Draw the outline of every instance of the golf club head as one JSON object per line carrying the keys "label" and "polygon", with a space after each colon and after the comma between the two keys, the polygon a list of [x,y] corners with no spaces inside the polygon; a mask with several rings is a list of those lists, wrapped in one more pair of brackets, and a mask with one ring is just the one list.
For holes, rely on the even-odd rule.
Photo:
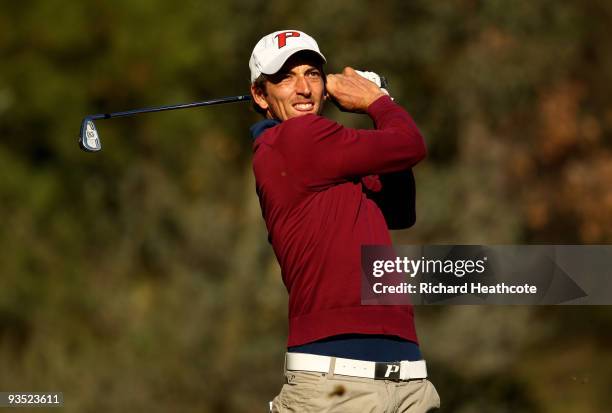
{"label": "golf club head", "polygon": [[81,149],[87,152],[96,152],[101,150],[101,143],[96,129],[92,118],[87,117],[83,119],[80,131],[79,140],[79,145]]}

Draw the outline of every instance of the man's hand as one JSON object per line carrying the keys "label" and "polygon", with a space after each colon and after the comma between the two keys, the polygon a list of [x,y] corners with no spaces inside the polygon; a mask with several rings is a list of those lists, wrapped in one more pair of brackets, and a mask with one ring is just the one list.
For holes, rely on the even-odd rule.
{"label": "man's hand", "polygon": [[351,112],[364,113],[371,104],[380,97],[386,95],[375,83],[361,76],[352,68],[346,67],[341,74],[332,74],[327,76],[327,91],[333,102],[342,110]]}

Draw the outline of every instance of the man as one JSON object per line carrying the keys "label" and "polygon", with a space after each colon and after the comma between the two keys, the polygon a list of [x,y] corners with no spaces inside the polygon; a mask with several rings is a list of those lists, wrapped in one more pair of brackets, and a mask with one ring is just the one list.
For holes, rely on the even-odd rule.
{"label": "man", "polygon": [[[434,386],[426,378],[426,370],[418,347],[411,306],[360,305],[361,245],[390,245],[389,229],[407,228],[414,223],[414,180],[410,169],[426,155],[424,141],[410,116],[374,83],[346,67],[342,74],[324,76],[323,65],[326,61],[314,39],[298,30],[285,30],[266,35],[255,46],[250,60],[251,92],[256,110],[267,118],[252,127],[254,153],[253,162],[257,191],[270,240],[280,265],[283,279],[289,293],[289,333],[285,369],[286,383],[271,405],[273,412],[426,412],[440,405]],[[320,116],[325,100],[331,100],[343,110],[368,114],[375,122],[376,130],[353,130]]]}

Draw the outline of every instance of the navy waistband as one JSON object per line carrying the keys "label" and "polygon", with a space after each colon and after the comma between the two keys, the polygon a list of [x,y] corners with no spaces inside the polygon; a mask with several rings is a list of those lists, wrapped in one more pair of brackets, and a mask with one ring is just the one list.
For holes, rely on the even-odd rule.
{"label": "navy waistband", "polygon": [[422,358],[419,347],[416,343],[398,337],[385,335],[372,335],[346,334],[326,338],[314,342],[288,348],[288,352],[295,352],[329,356],[380,362],[387,362],[405,360],[412,361],[421,360]]}

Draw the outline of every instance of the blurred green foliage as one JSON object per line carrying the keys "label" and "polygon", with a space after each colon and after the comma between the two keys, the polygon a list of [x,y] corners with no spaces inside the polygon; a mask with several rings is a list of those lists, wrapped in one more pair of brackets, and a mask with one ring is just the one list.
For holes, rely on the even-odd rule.
{"label": "blurred green foliage", "polygon": [[[248,89],[248,59],[253,45],[264,33],[295,27],[316,37],[334,73],[346,65],[385,73],[395,98],[411,112],[427,138],[430,156],[417,170],[419,220],[414,228],[394,234],[397,243],[609,243],[612,239],[612,59],[612,5],[601,1],[371,1],[333,2],[318,0],[300,3],[233,0],[224,2],[142,0],[73,2],[42,0],[0,3],[0,263],[0,391],[64,391],[66,412],[130,411],[235,412],[263,411],[280,388],[283,348],[286,332],[286,296],[259,211],[250,166],[250,142],[247,129],[258,118],[244,103],[97,122],[104,149],[96,156],[78,151],[76,130],[85,114],[243,94]],[[447,412],[599,412],[609,410],[612,361],[610,354],[612,312],[606,307],[577,308],[481,307],[420,308],[416,312],[422,347]],[[368,127],[368,119],[328,109],[325,114],[349,126]]]}

